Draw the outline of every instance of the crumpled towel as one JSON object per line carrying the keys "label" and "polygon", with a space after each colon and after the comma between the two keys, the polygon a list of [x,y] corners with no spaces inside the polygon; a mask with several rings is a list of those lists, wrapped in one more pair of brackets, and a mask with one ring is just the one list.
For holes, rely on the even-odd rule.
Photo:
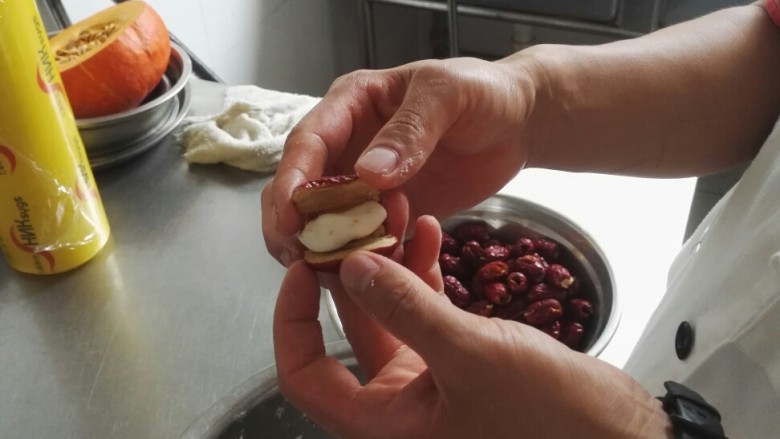
{"label": "crumpled towel", "polygon": [[241,169],[267,173],[275,171],[281,157],[285,140],[293,126],[321,99],[310,96],[269,90],[250,85],[228,87],[223,111],[217,115],[184,118],[177,133],[178,141],[184,148],[183,156],[188,163],[200,163],[205,164],[224,163]]}

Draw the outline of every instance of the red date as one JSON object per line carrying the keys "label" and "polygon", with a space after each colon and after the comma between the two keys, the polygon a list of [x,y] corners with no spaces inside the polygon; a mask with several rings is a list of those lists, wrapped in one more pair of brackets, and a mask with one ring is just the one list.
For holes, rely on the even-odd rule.
{"label": "red date", "polygon": [[484,296],[490,301],[498,305],[505,305],[509,303],[512,299],[511,295],[507,289],[505,284],[500,282],[492,282],[484,285],[483,292]]}
{"label": "red date", "polygon": [[544,283],[539,283],[531,287],[527,295],[528,302],[534,302],[549,299],[554,299],[562,303],[566,299],[567,291],[556,288]]}
{"label": "red date", "polygon": [[482,252],[482,257],[486,262],[499,261],[505,261],[509,259],[510,255],[510,250],[506,246],[498,244],[500,245],[490,245],[485,247]]}
{"label": "red date", "polygon": [[461,247],[461,258],[472,267],[475,269],[477,269],[483,265],[486,261],[483,252],[482,246],[476,241],[468,241]]}
{"label": "red date", "polygon": [[512,261],[512,265],[511,270],[523,273],[528,279],[530,281],[535,283],[540,282],[544,279],[548,267],[542,258],[537,255],[524,255]]}
{"label": "red date", "polygon": [[591,293],[565,262],[570,260],[556,241],[542,237],[520,237],[510,241],[491,233],[491,228],[485,221],[470,221],[459,225],[450,231],[443,231],[439,260],[440,269],[444,279],[444,292],[454,305],[472,314],[515,321],[533,326],[575,350],[582,349],[587,328],[596,310],[590,299]]}
{"label": "red date", "polygon": [[561,289],[567,289],[574,283],[575,279],[566,268],[559,264],[555,263],[549,266],[546,272],[545,277],[546,282],[555,287]]}
{"label": "red date", "polygon": [[441,271],[443,275],[450,275],[460,279],[466,279],[470,274],[470,269],[466,263],[459,257],[444,253],[439,256],[439,263]]}
{"label": "red date", "polygon": [[569,322],[562,326],[560,342],[561,341],[570,348],[576,350],[580,350],[582,341],[585,331],[584,326],[578,322]]}
{"label": "red date", "polygon": [[544,332],[556,339],[560,339],[561,335],[561,326],[562,328],[561,321],[557,320],[540,328]]}
{"label": "red date", "polygon": [[527,306],[527,303],[523,297],[512,299],[507,305],[494,307],[493,312],[493,316],[507,320],[521,320],[523,312]]}
{"label": "red date", "polygon": [[497,239],[493,238],[491,238],[486,241],[482,243],[484,248],[485,248],[496,245],[503,245],[502,242]]}
{"label": "red date", "polygon": [[453,276],[447,275],[443,277],[444,289],[445,294],[455,306],[462,308],[466,308],[472,301],[470,293],[461,283],[458,279]]}
{"label": "red date", "polygon": [[446,232],[442,232],[442,236],[441,243],[440,253],[444,253],[449,254],[454,256],[458,256],[460,252],[460,247],[455,239],[451,235]]}
{"label": "red date", "polygon": [[560,252],[559,248],[557,243],[547,239],[541,238],[534,241],[534,245],[536,253],[537,253],[549,262],[553,262],[557,260]]}
{"label": "red date", "polygon": [[512,272],[507,275],[507,286],[510,292],[514,295],[522,295],[528,292],[529,288],[529,283],[526,276],[522,273],[518,272]]}
{"label": "red date", "polygon": [[561,318],[563,315],[563,310],[560,302],[554,299],[546,299],[530,303],[523,314],[524,321],[530,325],[537,327],[541,327]]}
{"label": "red date", "polygon": [[594,309],[592,304],[588,300],[579,298],[574,298],[569,301],[568,305],[567,310],[572,320],[582,322],[589,319],[594,313]]}
{"label": "red date", "polygon": [[510,248],[512,257],[518,257],[535,253],[535,248],[532,240],[528,238],[518,238],[515,242]]}
{"label": "red date", "polygon": [[495,262],[490,262],[480,267],[476,274],[476,276],[480,282],[485,283],[504,280],[508,274],[508,267],[506,263],[502,261],[493,261]]}

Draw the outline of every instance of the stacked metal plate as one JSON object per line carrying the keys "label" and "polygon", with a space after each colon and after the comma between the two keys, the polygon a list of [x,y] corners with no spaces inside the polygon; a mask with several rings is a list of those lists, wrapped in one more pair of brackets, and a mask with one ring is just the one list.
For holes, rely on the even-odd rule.
{"label": "stacked metal plate", "polygon": [[89,161],[93,169],[99,169],[126,161],[158,145],[181,121],[189,109],[191,96],[189,81],[192,70],[192,63],[189,57],[181,47],[172,43],[169,64],[160,82],[140,106],[128,111],[108,116],[76,120],[86,150]]}

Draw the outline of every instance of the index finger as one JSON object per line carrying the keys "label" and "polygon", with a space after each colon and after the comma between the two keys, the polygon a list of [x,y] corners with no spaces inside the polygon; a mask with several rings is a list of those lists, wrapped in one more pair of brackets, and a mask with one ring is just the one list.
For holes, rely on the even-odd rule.
{"label": "index finger", "polygon": [[318,320],[320,293],[320,288],[316,274],[301,261],[296,261],[290,267],[282,283],[274,312],[273,335],[275,357],[280,390],[295,406],[315,419],[335,419],[339,413],[347,412],[353,407],[349,407],[349,398],[343,398],[344,395],[351,395],[361,387],[357,378],[335,359],[326,355],[322,334],[322,329]]}
{"label": "index finger", "polygon": [[[278,215],[277,228],[282,234],[293,235],[302,225],[301,218],[290,201],[293,190],[304,182],[320,178],[328,167],[343,159],[337,172],[354,173],[354,163],[396,106],[392,94],[403,77],[395,70],[383,71],[357,71],[337,79],[320,102],[307,113],[288,135],[275,179],[277,183],[274,189],[274,205]],[[350,142],[360,146],[358,151],[344,151]]]}
{"label": "index finger", "polygon": [[277,215],[277,231],[289,236],[301,229],[302,219],[291,202],[292,193],[295,188],[304,183],[321,177],[331,154],[338,154],[338,150],[348,141],[352,128],[351,114],[337,101],[326,96],[300,121],[287,137],[284,147],[284,151],[277,169],[273,191],[273,202]]}
{"label": "index finger", "polygon": [[[285,141],[284,149],[276,175],[277,184],[274,191],[274,204],[278,215],[277,228],[280,232],[289,235],[299,230],[302,225],[301,218],[290,201],[293,190],[304,182],[322,177],[326,168],[343,155],[346,146],[357,134],[356,126],[361,126],[365,130],[378,130],[365,121],[367,114],[373,113],[375,109],[371,102],[374,88],[381,82],[377,72],[361,71],[337,79],[319,103],[312,108],[298,123],[292,130]],[[375,133],[371,132],[366,144]]]}

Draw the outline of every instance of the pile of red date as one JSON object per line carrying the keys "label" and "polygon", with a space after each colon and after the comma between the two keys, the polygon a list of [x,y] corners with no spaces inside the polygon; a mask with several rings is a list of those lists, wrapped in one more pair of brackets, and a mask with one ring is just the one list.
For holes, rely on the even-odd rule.
{"label": "pile of red date", "polygon": [[493,235],[484,221],[469,221],[455,226],[450,233],[443,231],[439,262],[444,281],[444,292],[454,305],[474,314],[517,321],[537,328],[575,350],[581,350],[583,339],[589,321],[593,320],[594,306],[585,296],[580,282],[560,260],[561,249],[559,244],[551,239],[535,237],[521,237],[510,242]]}

